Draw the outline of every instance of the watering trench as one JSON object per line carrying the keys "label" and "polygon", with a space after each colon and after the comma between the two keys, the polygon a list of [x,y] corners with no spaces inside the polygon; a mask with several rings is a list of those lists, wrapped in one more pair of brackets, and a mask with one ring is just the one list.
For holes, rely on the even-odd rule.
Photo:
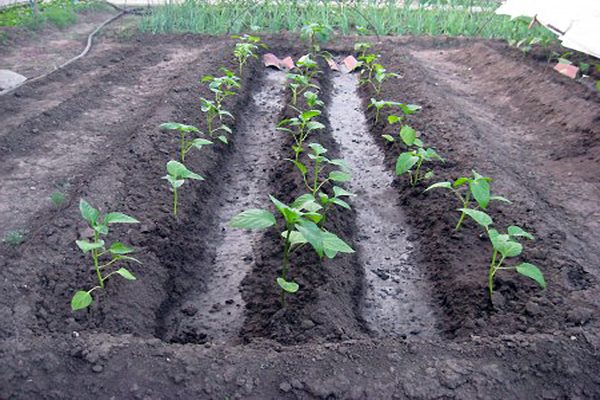
{"label": "watering trench", "polygon": [[417,335],[421,337],[435,337],[435,320],[427,293],[425,275],[410,261],[413,245],[407,240],[408,234],[402,209],[396,205],[397,194],[391,186],[393,175],[385,169],[384,156],[369,133],[359,96],[356,91],[358,81],[355,75],[337,74],[332,77],[333,89],[332,98],[328,112],[333,138],[339,143],[342,156],[352,168],[353,180],[347,184],[347,189],[356,194],[352,201],[357,214],[357,244],[360,261],[364,267],[367,286],[364,303],[364,317],[372,331],[382,335],[399,336]]}
{"label": "watering trench", "polygon": [[215,219],[218,223],[215,228],[202,234],[214,236],[215,248],[211,250],[215,257],[211,265],[206,266],[204,284],[185,294],[179,305],[171,310],[170,315],[165,318],[167,328],[162,340],[180,342],[205,342],[222,343],[236,337],[244,321],[243,314],[245,307],[239,288],[242,280],[253,264],[253,246],[260,237],[260,232],[231,228],[226,225],[235,214],[250,208],[263,208],[269,192],[269,167],[275,164],[277,153],[268,149],[279,149],[283,135],[275,129],[283,104],[285,73],[266,69],[261,80],[260,90],[253,95],[250,103],[241,116],[235,136],[235,152],[222,175],[219,207],[215,211]]}

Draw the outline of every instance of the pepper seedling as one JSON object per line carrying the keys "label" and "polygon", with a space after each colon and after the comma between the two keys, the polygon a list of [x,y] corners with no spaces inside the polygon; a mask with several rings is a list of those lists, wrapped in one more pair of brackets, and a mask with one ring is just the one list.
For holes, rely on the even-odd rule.
{"label": "pepper seedling", "polygon": [[258,58],[254,52],[257,51],[259,46],[264,48],[268,48],[267,44],[261,43],[261,38],[245,34],[241,36],[237,35],[230,36],[233,38],[238,38],[242,40],[242,42],[235,45],[234,52],[234,56],[237,58],[239,67],[239,73],[241,77],[244,67],[250,57]]}
{"label": "pepper seedling", "polygon": [[307,91],[303,93],[305,98],[306,98],[309,109],[316,109],[316,107],[322,107],[324,106],[324,102],[318,99],[318,94],[315,92],[311,91]]}
{"label": "pepper seedling", "polygon": [[320,73],[318,69],[318,63],[312,59],[308,53],[307,55],[301,56],[296,63],[296,67],[297,67],[301,74],[309,80],[311,79]]}
{"label": "pepper seedling", "polygon": [[363,42],[361,43],[357,43],[354,45],[354,49],[357,53],[361,53],[356,56],[360,59],[365,57],[366,53],[366,51],[372,47],[372,44],[367,42]]}
{"label": "pepper seedling", "polygon": [[379,64],[374,64],[374,73],[375,83],[372,82],[373,87],[375,90],[377,97],[380,94],[384,81],[392,77],[396,78],[400,78],[400,74],[388,72],[383,66]]}
{"label": "pepper seedling", "polygon": [[328,40],[330,35],[333,31],[333,28],[329,25],[321,23],[309,23],[304,25],[301,29],[301,40],[310,42],[310,54],[315,55],[322,49],[318,43],[319,41],[324,42]]}
{"label": "pepper seedling", "polygon": [[539,284],[542,289],[546,289],[547,285],[543,275],[537,266],[526,262],[512,266],[505,266],[503,264],[507,258],[513,258],[519,256],[523,250],[523,246],[516,240],[519,238],[526,238],[534,241],[534,236],[517,226],[509,226],[506,234],[501,234],[498,230],[489,227],[494,223],[492,219],[489,215],[482,211],[466,208],[462,208],[458,210],[469,216],[476,222],[485,229],[493,248],[493,252],[488,275],[488,289],[491,301],[493,302],[493,279],[497,271],[504,270],[513,270],[520,274],[533,280]]}
{"label": "pepper seedling", "polygon": [[[458,198],[462,205],[462,209],[469,209],[471,206],[471,200],[474,199],[477,204],[477,208],[485,209],[490,201],[501,201],[512,205],[511,201],[501,196],[492,196],[490,186],[492,178],[482,176],[474,170],[471,170],[473,177],[460,177],[452,182],[445,181],[433,184],[426,189],[425,192],[437,188],[442,188],[451,190]],[[465,216],[465,212],[462,212],[456,225],[455,230],[459,229]],[[461,194],[460,188],[465,188],[464,194]]]}
{"label": "pepper seedling", "polygon": [[285,85],[285,86],[289,87],[292,92],[292,106],[296,107],[297,98],[301,93],[310,88],[321,89],[315,84],[311,83],[309,78],[303,75],[299,74],[287,73],[286,77],[288,80]]}
{"label": "pepper seedling", "polygon": [[176,130],[180,133],[181,139],[180,157],[183,164],[185,161],[185,154],[193,148],[200,149],[204,146],[209,145],[214,143],[205,139],[197,138],[188,141],[187,133],[201,133],[195,126],[182,124],[180,123],[170,122],[168,123],[164,123],[159,126],[161,129],[172,130]]}
{"label": "pepper seedling", "polygon": [[[376,109],[375,122],[376,124],[379,120],[380,114],[383,107],[398,107],[402,110],[404,114],[413,114],[420,110],[422,107],[414,104],[406,104],[398,102],[389,101],[383,100],[376,100],[375,98],[371,98],[370,103],[366,108],[369,109],[373,107]],[[395,118],[400,118],[399,116]],[[400,122],[402,119],[399,119]]]}
{"label": "pepper seedling", "polygon": [[[312,119],[322,114],[319,110],[310,110],[299,114],[298,117],[282,120],[279,124],[278,130],[286,131],[292,133],[295,141],[295,145],[293,149],[295,153],[295,160],[298,161],[300,152],[304,152],[303,143],[312,131],[324,129],[325,125]],[[283,127],[283,125],[287,125],[293,127],[294,129]]]}
{"label": "pepper seedling", "polygon": [[[100,235],[108,235],[109,231],[109,224],[122,223],[134,224],[140,222],[124,213],[116,212],[107,213],[104,218],[100,218],[100,212],[83,199],[80,199],[79,208],[82,217],[89,225],[93,232],[93,238],[91,242],[87,240],[77,240],[76,243],[83,253],[91,253],[93,261],[93,267],[96,273],[98,280],[98,285],[87,291],[77,291],[71,300],[71,309],[75,311],[81,309],[88,307],[93,301],[91,294],[94,290],[105,288],[105,283],[112,275],[119,275],[128,280],[136,280],[135,276],[128,270],[122,267],[105,275],[102,273],[119,261],[130,261],[142,264],[139,260],[127,255],[134,251],[120,242],[113,242],[108,248],[105,240],[100,239]],[[110,260],[102,265],[100,259],[106,256],[110,257]]]}
{"label": "pepper seedling", "polygon": [[[312,176],[310,176],[309,169],[306,165],[296,160],[288,159],[291,162],[299,169],[302,175],[304,183],[310,194],[303,195],[308,199],[318,200],[323,207],[322,215],[324,216],[319,225],[324,226],[328,209],[331,205],[335,204],[347,209],[352,207],[341,198],[355,195],[337,186],[333,186],[333,198],[321,191],[325,184],[332,182],[349,182],[353,176],[349,173],[350,169],[343,159],[330,159],[324,156],[328,150],[318,143],[311,143],[307,146],[313,151],[307,156],[313,161],[312,170]],[[321,174],[327,166],[331,166],[339,168],[339,170],[330,171],[326,178]]]}
{"label": "pepper seedling", "polygon": [[[310,244],[319,257],[325,255],[329,258],[333,258],[339,253],[351,253],[355,251],[336,235],[321,228],[317,225],[322,218],[320,214],[316,212],[320,207],[315,201],[302,196],[289,206],[279,201],[274,196],[268,196],[283,218],[283,227],[280,232],[284,242],[283,249],[282,274],[276,280],[281,290],[281,305],[285,307],[285,293],[296,293],[299,289],[298,283],[287,279],[291,253],[305,244]],[[270,211],[262,209],[249,209],[238,214],[228,223],[231,227],[255,229],[267,228],[278,224],[275,217]]]}
{"label": "pepper seedling", "polygon": [[205,179],[198,174],[190,171],[181,163],[174,160],[170,160],[166,165],[167,175],[162,178],[165,179],[171,184],[173,192],[173,214],[177,216],[178,194],[178,188],[184,184],[186,179],[203,180]]}
{"label": "pepper seedling", "polygon": [[[239,83],[240,78],[236,77],[233,72],[221,67],[221,71],[223,71],[225,75],[221,77],[207,76],[202,77],[201,82],[209,82],[209,88],[215,95],[214,101],[203,98],[200,99],[202,112],[206,113],[207,121],[208,133],[210,137],[214,137],[220,131],[224,131],[230,134],[232,133],[231,129],[226,125],[222,124],[217,128],[213,128],[213,123],[215,116],[222,122],[224,116],[234,119],[233,115],[228,111],[223,108],[223,102],[226,97],[237,94],[232,89],[241,87]],[[227,144],[229,139],[224,135],[219,135],[218,139]]]}

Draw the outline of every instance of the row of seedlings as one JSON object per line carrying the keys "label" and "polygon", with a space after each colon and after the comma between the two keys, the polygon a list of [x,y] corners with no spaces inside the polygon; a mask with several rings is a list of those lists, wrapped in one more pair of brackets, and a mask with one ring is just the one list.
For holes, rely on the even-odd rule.
{"label": "row of seedlings", "polygon": [[[425,192],[438,188],[451,190],[460,201],[460,206],[457,210],[461,213],[455,228],[459,229],[465,216],[469,216],[478,224],[484,228],[493,249],[488,275],[487,284],[491,302],[493,298],[493,280],[496,273],[501,270],[512,270],[537,282],[544,290],[547,286],[543,275],[537,266],[526,262],[515,265],[506,265],[505,260],[521,255],[524,246],[517,240],[524,238],[534,240],[534,236],[514,224],[508,227],[505,234],[491,227],[493,220],[485,211],[490,201],[499,201],[509,204],[513,203],[504,197],[491,195],[490,183],[493,178],[483,176],[472,169],[472,176],[462,176],[451,182],[447,181],[435,183],[426,188]],[[367,87],[373,95],[366,109],[375,109],[375,124],[379,122],[384,108],[396,108],[401,111],[400,115],[387,115],[389,125],[398,124],[397,137],[387,134],[381,135],[385,140],[398,145],[401,152],[396,160],[395,173],[399,176],[407,175],[410,185],[414,188],[421,182],[430,181],[434,176],[433,170],[423,171],[423,166],[436,162],[444,162],[444,160],[434,149],[426,147],[420,134],[406,123],[407,116],[418,112],[422,108],[417,105],[379,99],[383,83],[390,78],[398,78],[398,74],[388,72],[378,61],[381,55],[368,53],[371,43],[356,43],[355,48],[359,62],[361,77],[360,84]]]}
{"label": "row of seedlings", "polygon": [[[292,264],[291,257],[307,245],[311,247],[319,257],[335,258],[339,253],[351,253],[355,251],[327,227],[327,213],[334,205],[350,210],[350,205],[343,199],[354,195],[336,184],[351,181],[350,169],[342,159],[331,159],[326,156],[328,150],[314,139],[326,126],[317,120],[323,115],[320,109],[325,105],[319,98],[320,87],[316,82],[317,76],[322,73],[315,58],[319,55],[320,49],[316,43],[316,36],[322,27],[311,23],[303,28],[303,39],[310,41],[310,53],[299,58],[293,72],[288,73],[286,85],[292,96],[290,105],[296,116],[282,120],[277,129],[290,135],[293,144],[289,150],[290,158],[285,159],[294,165],[301,175],[304,193],[300,195],[290,204],[285,204],[270,194],[269,199],[274,205],[280,218],[279,222],[274,214],[266,209],[250,209],[237,214],[230,222],[230,226],[239,228],[260,229],[276,226],[280,233],[283,250],[281,276],[277,277],[276,282],[280,289],[281,307],[285,307],[286,294],[299,292],[300,285],[288,277],[289,269]],[[301,95],[305,101],[299,101]]]}
{"label": "row of seedlings", "polygon": [[[232,120],[233,116],[224,106],[225,99],[236,94],[234,90],[240,88],[240,78],[222,66],[219,70],[223,72],[223,76],[218,77],[207,75],[202,78],[200,82],[208,82],[210,91],[215,95],[212,99],[200,98],[200,109],[205,114],[207,133],[203,133],[195,126],[174,122],[162,123],[159,128],[177,132],[179,136],[178,160],[172,159],[166,163],[166,174],[163,178],[167,180],[173,193],[173,215],[177,217],[178,205],[178,189],[188,180],[205,180],[202,176],[189,170],[185,165],[186,154],[193,149],[200,149],[205,146],[214,144],[215,139],[227,145],[229,141],[225,133],[232,134],[232,130],[225,121],[226,118]],[[94,208],[85,199],[80,199],[79,207],[82,218],[86,221],[93,232],[92,240],[77,240],[76,245],[85,253],[91,253],[93,266],[99,283],[88,290],[78,290],[71,299],[71,309],[75,311],[89,306],[93,301],[92,293],[96,290],[104,288],[108,279],[115,274],[129,280],[137,279],[130,271],[123,267],[115,270],[116,263],[128,262],[142,263],[130,255],[134,250],[117,241],[109,245],[101,236],[109,235],[109,224],[122,223],[140,223],[137,219],[120,212],[109,212],[102,219],[99,210]],[[260,38],[246,35],[239,37],[242,42],[235,44],[234,55],[238,62],[240,76],[249,57],[257,57],[255,53],[259,46],[265,47]]]}

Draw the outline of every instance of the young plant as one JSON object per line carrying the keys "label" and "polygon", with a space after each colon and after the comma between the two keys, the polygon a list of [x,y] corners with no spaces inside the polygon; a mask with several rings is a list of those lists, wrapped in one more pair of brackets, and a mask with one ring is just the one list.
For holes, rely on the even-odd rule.
{"label": "young plant", "polygon": [[358,64],[361,68],[360,74],[364,77],[359,80],[359,84],[363,86],[369,84],[373,85],[373,80],[372,82],[373,75],[375,71],[375,65],[380,65],[376,63],[376,62],[380,55],[372,54],[361,55],[358,59],[359,63]]}
{"label": "young plant", "polygon": [[400,136],[405,145],[409,147],[415,146],[416,149],[401,153],[397,160],[395,169],[396,175],[408,174],[411,186],[415,187],[419,181],[429,179],[433,176],[433,172],[429,171],[422,175],[420,171],[423,161],[445,161],[433,149],[429,148],[425,149],[422,141],[416,135],[416,130],[404,124],[400,131]]}
{"label": "young plant", "polygon": [[[302,196],[289,206],[281,202],[272,196],[268,196],[283,218],[283,226],[280,230],[283,241],[283,250],[282,273],[277,279],[277,283],[281,289],[281,305],[285,307],[285,292],[294,293],[299,290],[299,286],[296,282],[289,280],[287,276],[292,252],[298,249],[307,243],[311,245],[320,258],[325,254],[329,258],[333,258],[339,253],[351,253],[355,251],[336,235],[321,228],[317,225],[322,218],[320,214],[312,210],[319,207],[313,200],[308,200]],[[252,209],[241,212],[230,221],[229,226],[241,228],[258,229],[266,228],[278,225],[275,217],[270,211],[262,209]]]}
{"label": "young plant", "polygon": [[[136,280],[135,276],[128,270],[122,267],[106,274],[105,273],[109,268],[119,261],[133,261],[141,264],[140,261],[128,255],[134,251],[120,242],[115,242],[108,246],[105,240],[100,239],[100,235],[108,235],[109,231],[109,225],[116,223],[139,223],[139,221],[125,214],[117,212],[107,213],[104,218],[100,218],[100,212],[92,207],[84,199],[80,199],[79,207],[82,218],[88,223],[93,232],[93,238],[91,242],[88,240],[77,240],[76,243],[82,252],[86,253],[90,252],[93,260],[93,266],[97,276],[98,284],[88,291],[77,291],[71,300],[71,310],[78,310],[88,307],[92,303],[93,299],[91,293],[98,289],[103,289],[108,278],[114,275],[119,275],[128,280]],[[107,262],[101,261],[101,259],[108,257],[110,258]]]}
{"label": "young plant", "polygon": [[178,188],[184,184],[186,179],[203,180],[205,179],[198,174],[190,171],[181,163],[174,160],[170,160],[166,165],[167,175],[162,178],[165,179],[171,184],[173,191],[173,214],[177,216],[178,194]]}
{"label": "young plant", "polygon": [[326,24],[320,23],[308,23],[301,28],[301,40],[310,42],[310,54],[315,55],[322,49],[318,43],[319,41],[326,42],[333,31],[332,27]]}
{"label": "young plant", "polygon": [[69,198],[69,197],[66,193],[58,189],[56,189],[51,193],[50,198],[56,208],[61,209],[67,202]]}
{"label": "young plant", "polygon": [[[397,102],[381,100],[376,100],[375,98],[371,98],[370,103],[367,107],[367,109],[374,107],[376,109],[375,122],[376,123],[378,122],[380,117],[381,111],[384,107],[391,107],[395,106],[400,108],[406,114],[415,114],[422,107],[414,104],[405,104]],[[403,117],[395,117],[397,122],[399,121],[403,121]]]}
{"label": "young plant", "polygon": [[389,78],[399,78],[401,75],[394,73],[389,73],[383,66],[379,64],[374,64],[374,73],[375,83],[372,82],[374,88],[377,96],[380,94],[382,87],[383,82]]}
{"label": "young plant", "polygon": [[[219,131],[224,131],[231,134],[231,130],[227,125],[222,124],[217,128],[213,128],[213,122],[216,116],[221,123],[224,116],[234,119],[233,115],[223,108],[223,102],[226,97],[237,94],[232,90],[240,87],[239,82],[240,78],[236,77],[234,73],[224,68],[220,69],[226,74],[222,77],[204,76],[200,82],[209,82],[209,88],[214,94],[214,102],[205,98],[201,98],[201,110],[206,113],[207,119],[208,134],[212,137],[215,137]],[[224,143],[228,143],[226,135],[219,135],[218,139]]]}
{"label": "young plant", "polygon": [[241,36],[237,35],[231,36],[233,38],[238,38],[242,40],[242,42],[235,45],[234,54],[238,61],[239,69],[239,75],[241,76],[243,72],[244,67],[250,57],[258,58],[254,52],[257,51],[259,46],[264,48],[268,47],[263,43],[261,43],[261,38],[245,34]]}
{"label": "young plant", "polygon": [[488,275],[488,289],[491,301],[493,302],[493,279],[498,270],[513,270],[520,274],[537,282],[545,290],[547,286],[543,275],[537,266],[526,262],[516,265],[508,266],[503,264],[507,258],[513,258],[518,256],[522,253],[523,247],[517,240],[519,238],[526,238],[531,240],[535,240],[533,236],[518,226],[509,226],[506,234],[501,234],[498,230],[489,227],[493,224],[492,218],[484,212],[478,210],[466,208],[459,209],[459,211],[470,216],[476,222],[483,227],[486,231],[493,248],[493,252]]}
{"label": "young plant", "polygon": [[[282,120],[279,124],[278,130],[286,131],[292,133],[295,141],[295,145],[293,149],[295,153],[295,161],[298,161],[300,152],[304,152],[303,143],[311,132],[323,129],[325,126],[321,123],[313,120],[313,118],[322,114],[319,110],[310,110],[299,114],[298,117]],[[283,125],[287,125],[293,128],[282,127]]]}
{"label": "young plant", "polygon": [[318,99],[318,94],[315,92],[311,91],[307,91],[303,93],[305,98],[306,98],[309,109],[315,109],[318,107],[322,107],[324,106],[324,102]]}
{"label": "young plant", "polygon": [[[305,200],[312,200],[321,204],[323,208],[322,213],[323,217],[320,223],[323,227],[326,220],[327,211],[330,206],[334,204],[350,210],[350,205],[341,198],[355,195],[337,186],[333,186],[333,197],[331,197],[321,190],[325,184],[332,182],[349,182],[353,176],[349,173],[350,169],[343,159],[330,159],[324,156],[328,150],[318,143],[311,143],[307,146],[313,151],[308,156],[313,163],[312,167],[312,171],[304,164],[296,160],[287,159],[291,162],[299,169],[302,175],[304,183],[310,193],[303,196]],[[326,177],[321,174],[327,166],[340,168],[338,170],[330,171]],[[317,211],[321,208],[314,210],[312,211]]]}
{"label": "young plant", "polygon": [[[474,170],[472,170],[473,177],[460,177],[452,182],[445,181],[433,184],[426,189],[425,192],[437,188],[442,188],[451,190],[457,197],[460,201],[462,206],[461,210],[473,208],[471,201],[474,199],[476,203],[475,209],[480,208],[485,209],[490,201],[501,201],[512,205],[511,201],[501,196],[492,196],[490,186],[492,178],[482,176]],[[462,212],[456,225],[455,230],[459,229],[465,216],[465,212]]]}
{"label": "young plant", "polygon": [[170,130],[175,130],[179,132],[181,137],[180,156],[181,162],[184,163],[185,161],[185,154],[193,148],[200,149],[204,146],[209,145],[214,143],[206,139],[198,138],[190,140],[187,137],[187,133],[201,133],[195,126],[182,124],[180,123],[170,122],[168,123],[164,123],[159,126],[161,129]]}
{"label": "young plant", "polygon": [[285,85],[291,89],[292,93],[292,106],[296,106],[297,101],[297,97],[307,89],[312,88],[319,89],[319,86],[312,84],[309,77],[299,74],[288,73],[286,76],[288,80]]}
{"label": "young plant", "polygon": [[201,106],[201,111],[206,114],[207,120],[208,133],[210,137],[215,137],[219,140],[226,144],[228,143],[228,138],[224,135],[218,135],[218,131],[223,131],[231,134],[232,130],[227,125],[223,124],[216,128],[213,127],[213,122],[216,116],[220,121],[224,115],[233,119],[234,119],[233,115],[229,112],[218,107],[214,101],[208,100],[205,98],[200,98]]}
{"label": "young plant", "polygon": [[366,51],[372,47],[372,44],[367,42],[364,42],[360,43],[356,43],[354,46],[354,50],[358,53],[358,58],[364,58],[366,55]]}
{"label": "young plant", "polygon": [[302,75],[306,77],[309,81],[321,72],[318,69],[318,63],[310,58],[309,54],[303,56],[296,62],[296,66]]}

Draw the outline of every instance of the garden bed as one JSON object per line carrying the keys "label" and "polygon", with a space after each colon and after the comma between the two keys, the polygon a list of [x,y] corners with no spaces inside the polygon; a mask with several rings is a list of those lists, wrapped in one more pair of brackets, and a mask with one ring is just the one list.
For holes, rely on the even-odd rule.
{"label": "garden bed", "polygon": [[[289,162],[291,138],[275,129],[279,120],[293,116],[283,72],[267,69],[253,59],[242,75],[242,88],[224,104],[236,116],[229,145],[218,142],[186,156],[186,166],[206,179],[187,183],[181,188],[177,218],[172,215],[172,195],[164,179],[166,162],[177,156],[178,136],[157,126],[171,120],[207,129],[198,100],[211,94],[201,77],[218,74],[221,65],[235,71],[234,39],[187,35],[183,36],[143,36],[103,42],[100,50],[66,68],[0,99],[3,112],[0,133],[0,235],[22,230],[24,243],[1,243],[0,398],[140,397],[146,398],[272,398],[599,397],[597,370],[598,283],[600,212],[597,199],[600,171],[600,101],[597,94],[559,74],[511,57],[503,43],[485,40],[384,38],[372,48],[388,71],[403,75],[386,81],[379,97],[423,107],[407,120],[446,161],[428,165],[436,173],[432,182],[455,179],[474,170],[493,178],[492,191],[513,200],[513,205],[493,204],[489,210],[497,226],[520,225],[537,238],[525,247],[523,258],[543,269],[548,290],[508,270],[496,275],[494,307],[490,303],[485,282],[492,249],[482,229],[469,219],[455,232],[458,203],[448,191],[424,192],[428,182],[411,187],[406,177],[393,175],[399,148],[380,135],[396,134],[397,126],[387,124],[386,113],[375,123],[373,110],[365,110],[374,91],[358,85],[357,77],[327,70],[316,80],[322,89],[324,129],[313,137],[329,150],[330,158],[344,158],[353,168],[354,180],[343,186],[358,195],[349,199],[352,211],[333,210],[327,217],[328,226],[357,252],[321,259],[312,251],[299,251],[289,271],[301,290],[288,296],[283,310],[275,281],[281,269],[281,239],[274,230],[248,232],[226,225],[234,215],[248,208],[270,208],[269,193],[287,204],[303,193],[297,169]],[[73,292],[93,284],[89,259],[74,243],[87,235],[77,208],[81,197],[105,211],[121,211],[137,218],[141,224],[117,227],[109,237],[134,248],[143,265],[130,265],[137,281],[111,280],[88,309],[74,312],[68,307]],[[298,59],[308,48],[293,35],[263,36],[273,53]],[[354,52],[354,43],[365,38],[339,38],[324,46],[338,59]],[[48,200],[57,188],[68,197],[61,205]]]}

